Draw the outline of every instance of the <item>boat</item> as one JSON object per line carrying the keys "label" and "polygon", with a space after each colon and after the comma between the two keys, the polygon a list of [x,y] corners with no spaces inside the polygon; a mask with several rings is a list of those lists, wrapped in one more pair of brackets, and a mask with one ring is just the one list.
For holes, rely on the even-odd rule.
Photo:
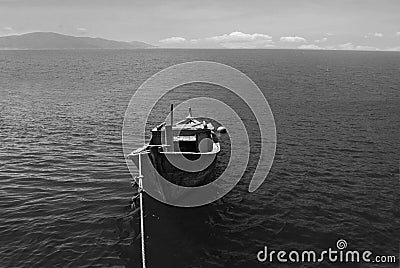
{"label": "boat", "polygon": [[[151,137],[149,143],[135,150],[127,156],[135,163],[137,168],[142,170],[144,178],[144,185],[150,187],[156,187],[164,200],[179,197],[178,193],[165,193],[171,190],[162,178],[175,185],[183,187],[197,187],[205,185],[215,180],[217,160],[217,157],[221,149],[218,139],[219,134],[226,133],[226,129],[222,126],[215,130],[213,123],[203,121],[196,117],[193,117],[191,108],[190,107],[188,117],[174,124],[173,111],[173,105],[171,105],[170,124],[164,122],[154,127],[151,131]],[[142,156],[142,161],[138,158]]]}

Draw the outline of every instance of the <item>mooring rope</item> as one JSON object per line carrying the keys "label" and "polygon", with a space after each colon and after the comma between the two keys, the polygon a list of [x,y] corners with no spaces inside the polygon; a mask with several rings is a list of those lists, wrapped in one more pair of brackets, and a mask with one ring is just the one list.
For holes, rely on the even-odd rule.
{"label": "mooring rope", "polygon": [[144,224],[144,220],[143,201],[143,183],[142,181],[143,177],[141,167],[142,169],[141,160],[141,153],[139,153],[139,174],[138,178],[139,190],[138,188],[139,193],[140,211],[140,215],[141,235],[141,241],[142,261],[142,267],[144,268],[146,267],[145,254],[145,243]]}

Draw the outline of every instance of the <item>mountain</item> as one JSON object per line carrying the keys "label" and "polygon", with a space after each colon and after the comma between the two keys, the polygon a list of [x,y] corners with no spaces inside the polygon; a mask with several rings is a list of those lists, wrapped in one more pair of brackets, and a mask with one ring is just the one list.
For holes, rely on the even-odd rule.
{"label": "mountain", "polygon": [[152,48],[152,45],[142,42],[136,41],[130,42],[116,41],[100,38],[82,37],[78,37],[49,32],[35,32],[19,35],[13,35],[0,37],[0,49],[135,49]]}

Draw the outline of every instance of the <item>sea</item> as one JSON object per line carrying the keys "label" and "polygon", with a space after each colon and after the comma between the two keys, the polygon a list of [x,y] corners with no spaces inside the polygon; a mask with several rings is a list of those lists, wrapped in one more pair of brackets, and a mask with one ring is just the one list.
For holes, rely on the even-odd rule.
{"label": "sea", "polygon": [[[108,50],[0,51],[0,267],[141,267],[142,261],[139,232],[139,216],[130,208],[134,190],[131,185],[132,175],[127,166],[122,146],[122,131],[125,113],[131,98],[139,86],[154,74],[175,64],[193,61],[210,61],[228,65],[242,72],[255,82],[266,98],[273,114],[276,127],[276,151],[273,164],[263,184],[251,194],[247,189],[258,160],[250,157],[248,170],[230,192],[215,202],[195,208],[180,208],[164,204],[146,195],[144,199],[146,267],[399,267],[400,201],[399,197],[400,131],[400,52],[281,50],[148,49],[144,50]],[[396,256],[396,263],[346,263],[337,261],[281,263],[277,260],[260,262],[256,255],[266,247],[271,251],[337,250],[337,240],[345,240],[347,250],[370,251],[376,256]],[[229,147],[229,139],[222,136],[218,166],[223,167],[229,163],[230,154],[223,151]],[[225,100],[235,104],[234,95],[225,94]],[[211,89],[200,91],[204,96],[213,97]],[[154,108],[155,119],[162,115]],[[188,87],[181,94],[190,94]],[[169,98],[181,98],[178,93]],[[236,107],[239,114],[242,104]]]}

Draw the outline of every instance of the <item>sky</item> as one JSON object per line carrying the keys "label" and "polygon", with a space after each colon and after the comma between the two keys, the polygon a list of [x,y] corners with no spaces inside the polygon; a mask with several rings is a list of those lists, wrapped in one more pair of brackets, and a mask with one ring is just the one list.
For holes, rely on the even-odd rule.
{"label": "sky", "polygon": [[0,0],[0,36],[19,34],[38,31],[47,31],[78,36],[100,37],[108,39],[124,41],[141,41],[162,47],[179,48],[289,48],[312,49],[377,50],[391,50],[400,51],[400,0],[230,0],[206,0],[200,1],[182,0],[22,0]]}

